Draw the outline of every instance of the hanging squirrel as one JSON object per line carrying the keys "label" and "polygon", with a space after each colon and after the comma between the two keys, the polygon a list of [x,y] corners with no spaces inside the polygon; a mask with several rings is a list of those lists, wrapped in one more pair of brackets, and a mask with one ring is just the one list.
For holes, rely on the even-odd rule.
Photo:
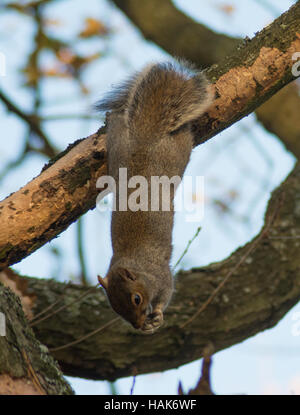
{"label": "hanging squirrel", "polygon": [[[149,184],[147,210],[118,210],[121,196],[117,190],[115,197],[116,210],[112,212],[111,234],[113,253],[109,269],[105,278],[98,277],[100,283],[105,290],[112,308],[135,328],[147,333],[152,333],[163,324],[163,312],[170,300],[173,290],[173,280],[169,265],[172,249],[172,235],[174,211],[173,202],[176,186],[171,187],[169,195],[170,210],[163,210],[160,199],[158,211],[151,210],[151,198],[150,183],[153,176],[182,177],[192,151],[193,137],[191,131],[191,122],[202,115],[213,101],[212,89],[204,74],[200,72],[196,73],[178,63],[160,63],[149,65],[110,93],[95,106],[101,111],[111,111],[108,117],[107,141],[108,175],[113,177],[119,189],[119,168],[126,168],[128,181],[132,176],[144,176]],[[132,196],[135,189],[128,189],[128,199]],[[163,197],[161,188],[159,198]]]}

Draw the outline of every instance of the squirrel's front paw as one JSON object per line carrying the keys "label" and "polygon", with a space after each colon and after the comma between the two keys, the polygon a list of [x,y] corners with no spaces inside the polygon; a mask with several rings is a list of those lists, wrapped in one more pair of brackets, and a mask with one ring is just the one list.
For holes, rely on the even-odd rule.
{"label": "squirrel's front paw", "polygon": [[160,327],[163,323],[163,314],[161,310],[158,310],[148,315],[146,319],[142,328],[142,332],[143,331],[147,333],[152,333]]}

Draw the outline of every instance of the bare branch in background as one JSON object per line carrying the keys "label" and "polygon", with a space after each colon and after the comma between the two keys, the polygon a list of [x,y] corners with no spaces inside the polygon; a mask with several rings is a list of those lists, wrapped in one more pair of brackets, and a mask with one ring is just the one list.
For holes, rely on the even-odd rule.
{"label": "bare branch in background", "polygon": [[5,105],[8,110],[16,115],[26,123],[32,132],[36,134],[40,139],[42,143],[44,153],[50,158],[53,158],[57,153],[57,151],[52,144],[51,145],[49,139],[46,135],[41,128],[35,117],[23,111],[15,104],[7,96],[4,92],[0,90],[0,99]]}

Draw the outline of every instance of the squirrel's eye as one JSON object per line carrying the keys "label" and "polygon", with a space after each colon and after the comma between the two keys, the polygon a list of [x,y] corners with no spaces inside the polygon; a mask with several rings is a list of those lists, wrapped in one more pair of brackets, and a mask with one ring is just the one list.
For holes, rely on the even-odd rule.
{"label": "squirrel's eye", "polygon": [[143,296],[139,293],[135,292],[137,293],[132,293],[131,297],[131,301],[133,305],[138,306],[143,302]]}
{"label": "squirrel's eye", "polygon": [[134,301],[136,305],[139,305],[141,303],[141,299],[140,295],[136,294],[134,296]]}

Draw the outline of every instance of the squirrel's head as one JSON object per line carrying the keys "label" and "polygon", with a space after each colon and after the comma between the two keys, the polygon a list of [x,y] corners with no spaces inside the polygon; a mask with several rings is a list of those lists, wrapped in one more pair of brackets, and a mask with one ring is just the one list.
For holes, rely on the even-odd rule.
{"label": "squirrel's head", "polygon": [[125,268],[121,267],[111,268],[108,274],[104,279],[99,276],[98,277],[99,282],[105,290],[111,305],[115,312],[122,316],[126,321],[130,322],[135,329],[140,329],[146,333],[151,333],[161,325],[163,319],[162,317],[162,313],[152,313],[151,299],[150,299],[145,285],[142,278]]}

